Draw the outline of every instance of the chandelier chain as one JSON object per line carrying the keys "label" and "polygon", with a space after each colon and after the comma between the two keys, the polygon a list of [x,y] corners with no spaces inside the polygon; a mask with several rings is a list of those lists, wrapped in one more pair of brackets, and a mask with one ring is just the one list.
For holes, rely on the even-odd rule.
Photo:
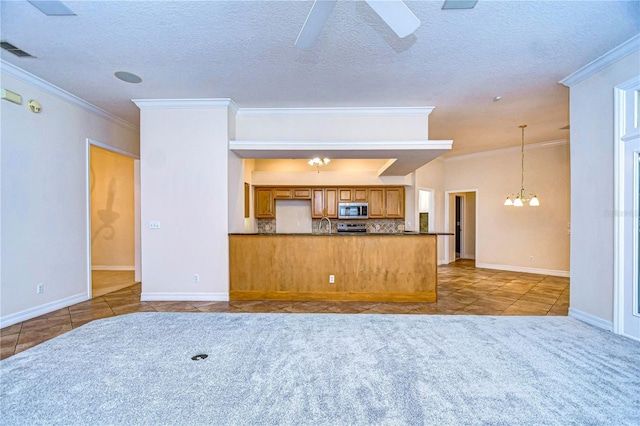
{"label": "chandelier chain", "polygon": [[520,125],[522,126],[518,126],[522,129],[522,134],[521,155],[521,168],[522,172],[521,179],[521,197],[524,197],[524,132],[527,125]]}

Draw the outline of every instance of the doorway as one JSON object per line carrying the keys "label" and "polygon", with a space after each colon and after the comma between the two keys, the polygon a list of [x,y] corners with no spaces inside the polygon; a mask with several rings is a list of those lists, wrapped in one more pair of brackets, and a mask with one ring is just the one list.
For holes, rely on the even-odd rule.
{"label": "doorway", "polygon": [[452,235],[444,238],[445,256],[445,263],[450,263],[460,259],[477,259],[477,254],[476,250],[477,244],[477,211],[478,189],[469,189],[467,190],[445,191],[445,230]]}
{"label": "doorway", "polygon": [[463,228],[464,230],[464,195],[455,195],[455,224],[454,229],[455,237],[455,260],[462,258],[461,253],[464,253],[463,247],[464,243]]}
{"label": "doorway", "polygon": [[615,140],[617,145],[615,152],[615,180],[614,249],[614,332],[640,341],[640,194],[640,76],[616,88],[615,95]]}
{"label": "doorway", "polygon": [[139,210],[140,201],[139,194],[139,160],[130,154],[92,140],[87,140],[88,190],[88,294],[89,298],[96,297],[130,286],[140,281],[140,233]]}

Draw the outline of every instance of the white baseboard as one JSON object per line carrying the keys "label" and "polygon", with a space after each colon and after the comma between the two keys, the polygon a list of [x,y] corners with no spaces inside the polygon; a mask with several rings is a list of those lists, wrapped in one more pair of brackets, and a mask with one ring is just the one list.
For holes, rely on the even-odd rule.
{"label": "white baseboard", "polygon": [[568,312],[568,316],[576,319],[599,328],[609,331],[613,331],[613,326],[612,322],[578,310],[573,308],[569,308]]}
{"label": "white baseboard", "polygon": [[465,259],[475,259],[475,255],[471,254],[464,254],[462,258]]}
{"label": "white baseboard", "polygon": [[116,271],[133,271],[135,270],[135,266],[114,266],[96,265],[92,265],[91,269],[94,270]]}
{"label": "white baseboard", "polygon": [[0,317],[0,328],[7,327],[54,311],[79,303],[89,300],[87,293],[79,294],[55,301],[6,316]]}
{"label": "white baseboard", "polygon": [[535,268],[516,266],[482,263],[478,262],[476,265],[477,268],[481,268],[501,270],[507,271],[528,273],[537,274],[556,276],[561,277],[569,277],[570,272],[569,271]]}
{"label": "white baseboard", "polygon": [[141,295],[141,301],[217,301],[229,301],[229,293],[178,293],[172,292],[150,293],[143,293]]}

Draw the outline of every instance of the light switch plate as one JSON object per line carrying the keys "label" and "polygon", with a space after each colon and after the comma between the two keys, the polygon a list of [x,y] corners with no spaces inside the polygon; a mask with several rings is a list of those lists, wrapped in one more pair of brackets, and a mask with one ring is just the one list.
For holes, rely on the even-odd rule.
{"label": "light switch plate", "polygon": [[152,229],[160,229],[160,221],[150,221],[149,224],[149,228]]}

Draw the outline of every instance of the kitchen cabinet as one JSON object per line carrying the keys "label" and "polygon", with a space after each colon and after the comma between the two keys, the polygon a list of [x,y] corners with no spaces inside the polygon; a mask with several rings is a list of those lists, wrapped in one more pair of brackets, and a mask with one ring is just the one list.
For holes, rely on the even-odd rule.
{"label": "kitchen cabinet", "polygon": [[255,188],[255,218],[275,218],[274,193],[271,188]]}
{"label": "kitchen cabinet", "polygon": [[369,188],[368,195],[369,213],[369,218],[375,219],[376,218],[385,218],[385,192],[384,188]]}
{"label": "kitchen cabinet", "polygon": [[384,199],[385,209],[385,217],[390,218],[404,218],[404,187],[398,187],[396,188],[385,188],[385,195]]}
{"label": "kitchen cabinet", "polygon": [[350,188],[339,188],[338,191],[338,198],[339,202],[351,202],[352,200],[352,189]]}
{"label": "kitchen cabinet", "polygon": [[367,187],[361,188],[338,188],[338,202],[367,202]]}
{"label": "kitchen cabinet", "polygon": [[368,189],[366,188],[354,188],[352,191],[352,201],[357,202],[367,202],[368,200]]}
{"label": "kitchen cabinet", "polygon": [[307,200],[311,199],[311,189],[309,188],[293,188],[293,193],[292,198],[295,199],[302,199]]}
{"label": "kitchen cabinet", "polygon": [[338,202],[369,202],[369,218],[374,219],[390,218],[399,219],[404,218],[405,211],[404,200],[404,187],[388,187],[382,186],[364,187],[336,187],[332,188],[316,187],[302,187],[293,186],[289,187],[255,187],[254,197],[255,217],[259,219],[275,219],[275,200],[285,199],[306,200],[311,200],[312,218],[321,218],[325,216],[333,219],[338,217]]}
{"label": "kitchen cabinet", "polygon": [[338,192],[337,188],[314,188],[312,191],[312,218],[321,218],[324,216],[331,218],[337,218],[337,206]]}
{"label": "kitchen cabinet", "polygon": [[378,218],[404,218],[404,187],[393,187],[391,188],[369,188],[368,194],[369,212],[369,218],[375,219]]}
{"label": "kitchen cabinet", "polygon": [[278,188],[274,189],[274,199],[291,199],[293,190],[292,188]]}
{"label": "kitchen cabinet", "polygon": [[249,219],[250,215],[250,184],[246,183],[244,183],[244,217]]}
{"label": "kitchen cabinet", "polygon": [[329,218],[337,218],[338,214],[337,202],[337,189],[335,188],[330,189],[326,188],[324,194],[326,214]]}

